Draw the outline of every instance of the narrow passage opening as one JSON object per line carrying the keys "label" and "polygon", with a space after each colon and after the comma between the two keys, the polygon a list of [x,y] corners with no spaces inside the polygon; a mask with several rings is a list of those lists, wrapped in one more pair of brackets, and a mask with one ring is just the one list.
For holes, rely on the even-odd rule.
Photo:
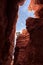
{"label": "narrow passage opening", "polygon": [[[17,36],[21,34],[23,29],[26,29],[26,19],[30,17],[34,17],[32,18],[36,17],[34,15],[34,11],[29,11],[28,8],[29,5],[31,0],[26,0],[24,4],[21,6],[19,6],[18,16],[17,25],[16,23],[16,28],[15,41],[15,47],[16,45],[16,40]],[[15,50],[14,49],[14,51],[15,51]]]}
{"label": "narrow passage opening", "polygon": [[24,4],[21,6],[19,6],[18,17],[18,18],[16,26],[16,32],[18,36],[21,32],[22,34],[22,30],[25,29],[26,29],[26,19],[29,17],[34,17],[34,11],[29,11],[28,8],[29,5],[31,0],[26,0]]}

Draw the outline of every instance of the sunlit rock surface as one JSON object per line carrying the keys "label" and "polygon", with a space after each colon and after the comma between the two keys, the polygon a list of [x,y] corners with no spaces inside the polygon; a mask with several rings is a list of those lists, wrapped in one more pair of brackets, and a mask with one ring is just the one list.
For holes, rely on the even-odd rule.
{"label": "sunlit rock surface", "polygon": [[34,13],[35,17],[39,18],[43,18],[43,0],[30,0],[30,3],[28,7],[28,10],[32,11],[36,12]]}

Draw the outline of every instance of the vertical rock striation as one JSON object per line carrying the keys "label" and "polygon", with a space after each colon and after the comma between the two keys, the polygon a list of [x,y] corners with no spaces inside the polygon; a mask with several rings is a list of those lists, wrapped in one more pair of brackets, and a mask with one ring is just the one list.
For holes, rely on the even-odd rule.
{"label": "vertical rock striation", "polygon": [[[11,61],[12,61],[12,53],[13,53],[13,48],[14,48],[14,36],[15,36],[15,31],[16,31],[16,23],[17,23],[17,18],[18,18],[18,8],[19,8],[19,3],[20,5],[23,4],[24,0],[0,0],[0,65],[11,65]],[[20,3],[21,3],[21,4]]]}

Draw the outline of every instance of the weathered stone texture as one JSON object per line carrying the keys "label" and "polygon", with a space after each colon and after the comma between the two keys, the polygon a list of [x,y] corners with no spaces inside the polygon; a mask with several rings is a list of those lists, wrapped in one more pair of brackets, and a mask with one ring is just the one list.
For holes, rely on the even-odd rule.
{"label": "weathered stone texture", "polygon": [[[14,55],[15,55],[15,65],[43,65],[43,6],[42,5],[43,5],[43,1],[42,0],[33,0],[36,1],[36,4],[40,5],[41,8],[39,8],[39,10],[38,9],[36,10],[35,15],[38,15],[39,16],[39,18],[32,18],[31,17],[26,20],[26,28],[28,30],[29,35],[26,34],[28,36],[24,38],[24,36],[21,35],[21,36],[18,37],[18,39],[17,39],[17,44],[16,43],[15,54]],[[28,39],[27,42],[26,39]],[[31,0],[32,1],[32,0]],[[29,37],[28,37],[29,36]]]}
{"label": "weathered stone texture", "polygon": [[30,3],[28,7],[28,10],[32,11],[33,9],[35,17],[38,18],[43,18],[43,0],[30,0]]}
{"label": "weathered stone texture", "polygon": [[[14,45],[14,37],[16,26],[16,24],[18,16],[18,9],[20,4],[21,6],[24,2],[24,0],[0,0],[0,65],[10,65],[12,60],[12,56]],[[28,36],[26,36],[25,38],[25,41],[24,40],[24,37],[23,35],[21,39],[22,40],[23,40],[23,41],[22,41],[19,41],[23,43],[23,46],[22,44],[20,44],[16,45],[20,47],[19,48],[17,47],[18,52],[16,53],[16,50],[15,53],[16,57],[15,55],[15,58],[18,56],[17,60],[18,60],[17,64],[15,65],[19,65],[18,61],[19,62],[20,60],[20,64],[23,65],[43,65],[43,8],[41,8],[39,12],[38,10],[36,13],[36,16],[38,13],[39,19],[35,18],[37,19],[29,18],[27,24],[26,22],[26,27],[28,31],[30,33],[30,40],[32,41],[29,41],[29,38],[27,38]],[[42,4],[43,6],[43,1],[41,0],[37,0],[36,4],[37,3],[38,4]],[[25,43],[24,45],[24,42],[26,42]],[[17,54],[18,54],[17,56],[16,54]],[[22,53],[22,57],[21,55]],[[19,54],[18,53],[19,52]]]}
{"label": "weathered stone texture", "polygon": [[24,1],[25,0],[0,0],[0,65],[10,65],[11,64],[12,56],[14,45],[14,37],[16,28],[16,24],[18,16],[18,10],[20,2],[22,5]]}
{"label": "weathered stone texture", "polygon": [[35,0],[35,4],[43,4],[43,0]]}
{"label": "weathered stone texture", "polygon": [[[19,37],[18,36],[16,46],[15,51],[14,57],[15,56],[14,62],[15,60],[14,65],[25,65],[27,64],[26,60],[27,55],[26,50],[27,52],[26,48],[27,48],[30,37],[29,38],[29,33],[24,34],[26,35],[20,34]],[[25,63],[26,63],[26,64],[25,64]]]}
{"label": "weathered stone texture", "polygon": [[[41,0],[34,0],[32,3],[32,0],[31,0],[30,7],[32,4],[36,5],[31,7],[34,7],[31,9],[35,11],[35,13],[36,17],[38,16],[38,18],[34,18],[31,18],[31,17],[26,20],[26,27],[29,33],[30,33],[30,53],[29,51],[27,58],[28,56],[28,60],[27,63],[29,63],[29,65],[43,65],[43,1]],[[35,9],[35,6],[40,6],[38,8],[39,9]],[[27,49],[28,51],[29,47],[27,47]],[[37,7],[36,7],[36,8],[37,8]]]}
{"label": "weathered stone texture", "polygon": [[17,39],[17,41],[15,51],[15,65],[43,65],[43,18],[37,19],[39,18],[28,18],[26,21],[26,27],[28,31],[28,34],[22,35],[23,34],[19,35],[19,37]]}
{"label": "weathered stone texture", "polygon": [[[31,51],[29,52],[31,56],[32,57],[27,57],[30,59],[28,60],[30,63],[30,65],[34,64],[32,65],[43,65],[43,18],[38,18],[40,19],[36,18],[28,18],[26,21],[26,27],[28,31],[30,34],[30,39],[31,41],[30,46],[32,50],[33,48],[32,52],[32,56],[31,53]],[[27,48],[27,50],[28,50],[28,49]],[[30,62],[30,60],[31,60],[31,61]]]}

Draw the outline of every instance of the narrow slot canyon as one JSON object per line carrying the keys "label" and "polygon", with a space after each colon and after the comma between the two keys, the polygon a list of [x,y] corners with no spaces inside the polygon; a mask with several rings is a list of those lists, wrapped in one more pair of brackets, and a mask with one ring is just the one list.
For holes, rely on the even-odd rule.
{"label": "narrow slot canyon", "polygon": [[43,65],[43,0],[14,0],[16,1],[12,0],[1,0],[3,1],[0,0],[0,65]]}
{"label": "narrow slot canyon", "polygon": [[[38,23],[38,21],[41,21],[41,17],[40,16],[42,15],[38,12],[38,10],[40,11],[41,10],[41,6],[37,4],[35,4],[35,0],[33,0],[33,1],[31,0],[31,2],[29,0],[26,0],[23,6],[20,6],[19,11],[18,11],[18,20],[17,20],[17,27],[16,27],[16,30],[17,32],[16,33],[17,34],[17,39],[16,39],[16,48],[15,48],[15,55],[14,56],[15,56],[15,59],[14,60],[16,62],[14,63],[15,65],[32,65],[32,64],[36,64],[37,65],[38,64],[38,65],[41,65],[41,63],[40,62],[43,62],[42,60],[42,57],[41,57],[43,53],[39,53],[42,52],[42,51],[39,52],[39,48],[40,50],[43,50],[43,49],[41,49],[41,47],[37,47],[37,46],[40,46],[40,44],[39,41],[37,39],[39,39],[41,42],[42,40],[40,40],[39,36],[40,37],[40,35],[42,32],[40,32],[38,28],[40,28],[40,25],[37,25],[42,23]],[[31,42],[31,39],[34,40]],[[40,56],[38,56],[38,52]],[[33,44],[30,44],[30,42]],[[41,15],[39,16],[39,14]],[[41,36],[42,39],[42,36]],[[40,9],[39,8],[40,7]],[[26,24],[24,25],[24,24]],[[24,27],[26,27],[24,28]],[[35,28],[37,28],[35,29]],[[34,31],[32,32],[32,31]],[[30,37],[32,37],[30,38]],[[37,56],[35,57],[35,56]],[[43,65],[43,63],[42,64]],[[36,1],[37,2],[37,1]],[[27,3],[27,4],[26,3]],[[43,19],[42,19],[43,20]],[[36,22],[37,22],[37,23]],[[37,30],[38,29],[38,30]],[[41,29],[40,29],[41,30]],[[43,35],[43,34],[42,34]],[[42,45],[42,44],[41,44]],[[38,50],[38,51],[37,50]],[[40,59],[41,59],[41,60]],[[40,64],[39,64],[40,63]]]}
{"label": "narrow slot canyon", "polygon": [[[25,32],[26,28],[26,19],[31,17],[34,18],[35,18],[34,13],[34,11],[30,11],[29,12],[28,7],[30,3],[30,0],[26,0],[22,6],[19,6],[18,15],[18,17],[16,25],[16,32],[17,36],[15,34],[16,37],[19,36],[19,34],[22,34],[23,29]],[[16,42],[15,41],[15,43],[16,43]]]}
{"label": "narrow slot canyon", "polygon": [[[16,34],[15,34],[15,48],[19,48],[20,47],[20,49],[22,50],[21,48],[22,46],[26,46],[27,43],[28,43],[29,40],[29,34],[26,28],[26,20],[27,18],[32,17],[32,18],[35,18],[35,16],[34,16],[34,11],[32,10],[32,11],[30,11],[28,10],[28,7],[30,3],[30,0],[26,0],[22,6],[19,6],[19,10],[18,10],[18,19],[17,19],[17,23],[16,23]],[[16,53],[16,50],[15,50],[15,55],[14,56],[15,56],[15,60],[14,61],[16,60],[17,63],[17,59],[16,59],[16,56],[18,56],[18,59],[21,60],[19,59],[19,56],[18,56],[19,50],[17,50],[18,53]],[[24,53],[21,50],[20,53]],[[25,39],[23,40],[23,38]],[[24,51],[25,49],[23,49]],[[23,56],[21,55],[21,56]],[[24,47],[23,48],[24,48]],[[17,54],[17,55],[16,54]],[[16,55],[16,56],[15,55]]]}

